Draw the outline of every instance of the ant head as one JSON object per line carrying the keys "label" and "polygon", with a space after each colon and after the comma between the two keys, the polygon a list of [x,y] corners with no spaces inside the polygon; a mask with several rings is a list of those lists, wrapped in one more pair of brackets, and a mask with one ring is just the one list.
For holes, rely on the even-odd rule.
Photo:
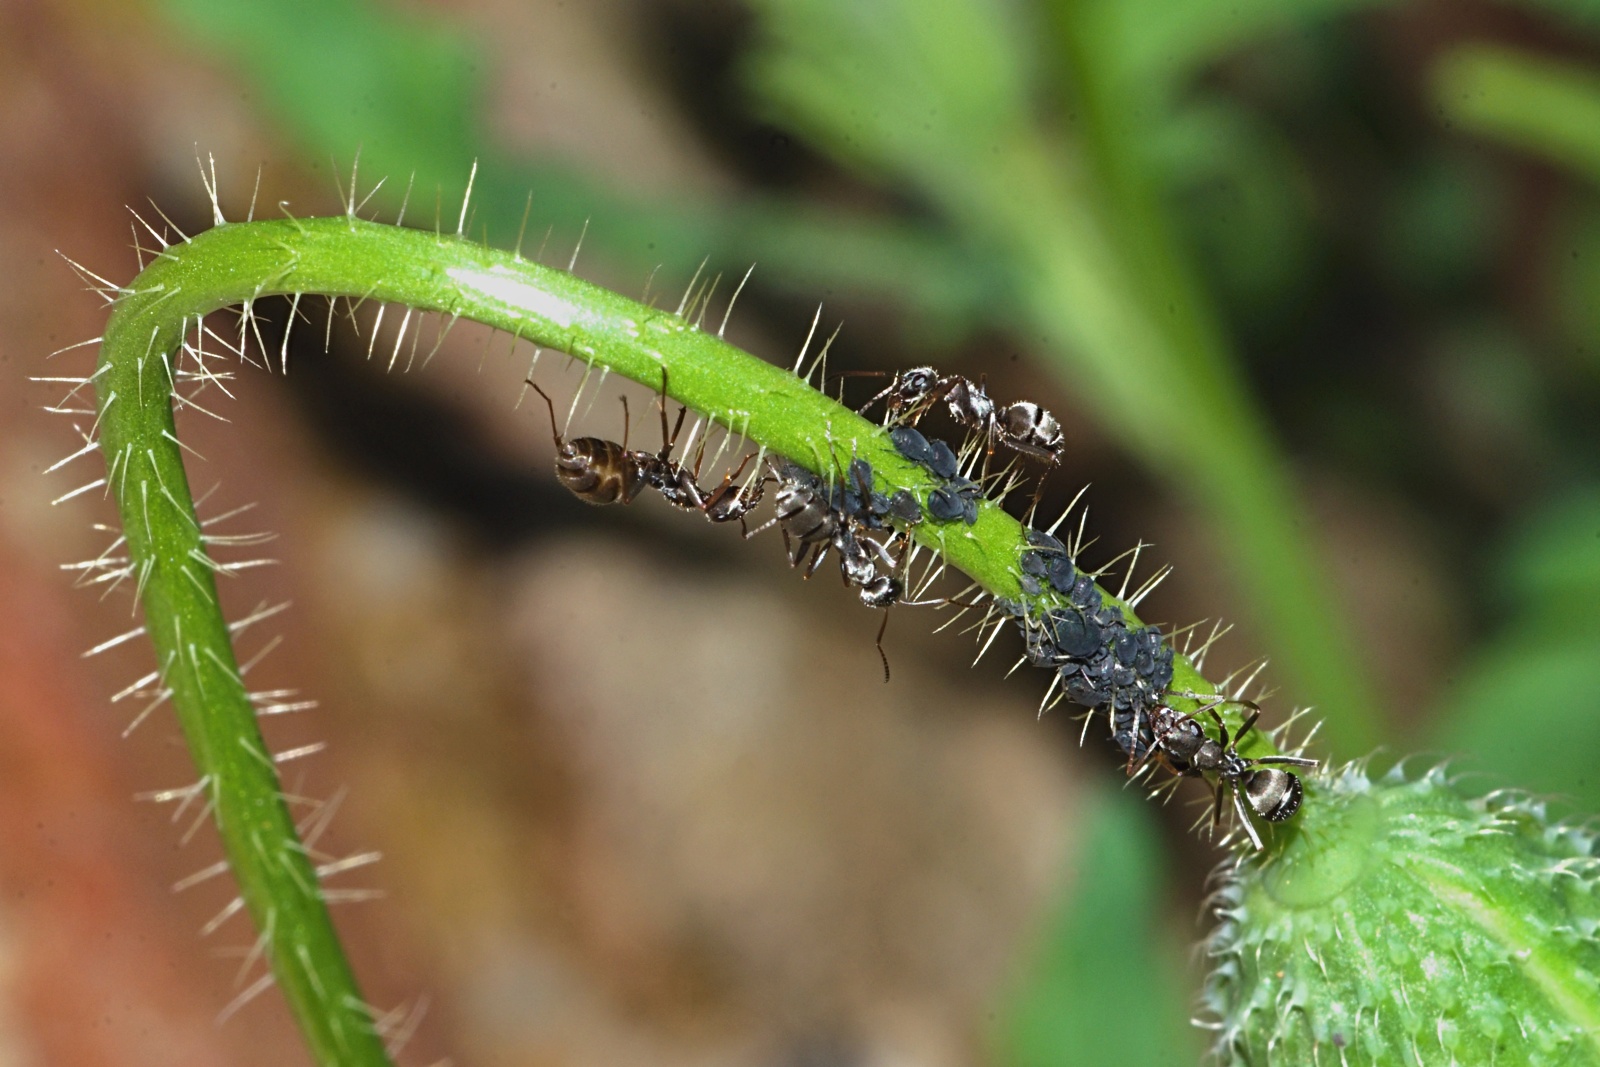
{"label": "ant head", "polygon": [[869,608],[885,609],[899,602],[904,594],[903,586],[897,578],[886,575],[878,575],[860,586],[859,596],[862,603]]}

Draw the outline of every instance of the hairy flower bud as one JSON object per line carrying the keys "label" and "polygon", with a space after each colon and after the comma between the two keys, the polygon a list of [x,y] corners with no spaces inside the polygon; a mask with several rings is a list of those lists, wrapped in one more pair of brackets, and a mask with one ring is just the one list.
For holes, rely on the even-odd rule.
{"label": "hairy flower bud", "polygon": [[1600,1065],[1600,897],[1596,890],[1595,835],[1588,829],[1550,822],[1543,804],[1512,793],[1469,799],[1438,769],[1411,781],[1396,771],[1375,782],[1359,766],[1308,781],[1300,820],[1265,854],[1244,854],[1226,868],[1214,900],[1219,923],[1208,945],[1213,967],[1205,996],[1217,1061],[1228,1064],[1439,1065]]}

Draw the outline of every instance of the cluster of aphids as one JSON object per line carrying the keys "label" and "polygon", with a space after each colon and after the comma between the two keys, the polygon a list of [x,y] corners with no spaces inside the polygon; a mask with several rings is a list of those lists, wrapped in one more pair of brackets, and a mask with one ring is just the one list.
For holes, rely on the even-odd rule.
{"label": "cluster of aphids", "polygon": [[[1257,849],[1263,847],[1249,813],[1273,823],[1289,819],[1299,808],[1304,794],[1299,777],[1283,766],[1315,767],[1316,761],[1288,755],[1249,759],[1238,753],[1237,743],[1254,725],[1260,709],[1253,708],[1237,733],[1231,735],[1216,709],[1224,702],[1215,698],[1205,709],[1216,722],[1221,739],[1210,739],[1195,716],[1178,712],[1167,703],[1173,678],[1174,649],[1155,626],[1132,627],[1119,607],[1106,603],[1093,575],[1081,573],[1065,544],[1048,532],[1031,529],[1019,562],[1019,583],[1026,600],[994,602],[1021,628],[1027,662],[1055,673],[1045,700],[1056,694],[1094,713],[1104,708],[1110,721],[1113,741],[1127,756],[1129,776],[1160,766],[1180,776],[1205,777],[1216,782],[1213,825],[1221,818],[1224,795],[1231,795],[1239,821]],[[953,420],[970,432],[987,457],[1000,447],[1056,465],[1064,449],[1060,420],[1030,400],[1001,405],[989,397],[982,383],[922,366],[896,375],[868,404],[883,400],[896,450],[942,480],[929,499],[929,514],[942,520],[976,521],[977,484],[961,476],[955,452],[943,441],[930,441],[915,428],[922,416],[942,400]]]}
{"label": "cluster of aphids", "polygon": [[[563,438],[555,426],[554,404],[535,384],[550,410],[558,479],[572,492],[590,504],[628,503],[650,488],[676,507],[699,512],[713,523],[739,522],[747,538],[776,525],[783,536],[790,564],[809,578],[833,552],[843,581],[868,607],[968,604],[956,598],[918,599],[907,591],[906,571],[911,555],[909,530],[922,522],[975,524],[986,478],[971,476],[1000,449],[1057,465],[1063,452],[1063,431],[1052,413],[1027,400],[998,405],[980,382],[923,367],[897,374],[861,411],[883,401],[891,440],[899,453],[928,472],[936,482],[923,501],[904,488],[887,495],[876,488],[872,466],[859,457],[828,479],[784,458],[749,456],[711,488],[699,485],[704,440],[692,466],[672,458],[686,411],[668,433],[664,376],[661,406],[662,449],[649,454],[599,437]],[[1109,718],[1113,742],[1127,755],[1129,776],[1161,767],[1179,776],[1203,777],[1215,784],[1214,824],[1221,817],[1225,795],[1231,795],[1240,824],[1258,849],[1263,846],[1250,815],[1275,823],[1292,817],[1302,802],[1301,782],[1286,766],[1315,767],[1316,761],[1293,756],[1243,757],[1237,747],[1260,713],[1254,710],[1232,736],[1217,711],[1219,698],[1206,707],[1221,736],[1208,737],[1197,716],[1170,707],[1172,691],[1174,648],[1155,626],[1132,626],[1118,604],[1107,602],[1092,574],[1080,572],[1068,547],[1051,533],[1032,529],[1018,562],[1022,600],[994,600],[994,607],[1022,630],[1026,661],[1054,674],[1045,701],[1064,699]],[[941,403],[969,438],[960,451],[918,429],[921,418]],[[752,530],[745,520],[765,498],[768,484],[775,484],[773,516]],[[890,667],[882,645],[887,614],[876,638],[887,681]],[[740,482],[753,458],[758,469]]]}
{"label": "cluster of aphids", "polygon": [[[1283,766],[1315,767],[1316,761],[1295,756],[1243,757],[1236,746],[1254,725],[1260,710],[1249,702],[1210,698],[1205,710],[1216,723],[1221,739],[1211,739],[1194,716],[1177,711],[1167,703],[1172,692],[1174,649],[1156,626],[1131,626],[1120,608],[1106,603],[1092,576],[1078,572],[1065,545],[1049,533],[1031,529],[1020,562],[1020,583],[1028,601],[996,601],[1022,629],[1026,661],[1054,672],[1050,691],[1094,713],[1103,708],[1110,720],[1112,741],[1127,755],[1129,776],[1160,766],[1182,777],[1206,777],[1215,783],[1213,826],[1220,820],[1225,795],[1232,798],[1238,820],[1257,850],[1263,845],[1250,819],[1250,812],[1271,823],[1287,820],[1299,810],[1303,793],[1299,777]],[[1253,709],[1236,734],[1231,734],[1216,709],[1226,702],[1245,704]],[[1045,589],[1056,595],[1045,603]]]}

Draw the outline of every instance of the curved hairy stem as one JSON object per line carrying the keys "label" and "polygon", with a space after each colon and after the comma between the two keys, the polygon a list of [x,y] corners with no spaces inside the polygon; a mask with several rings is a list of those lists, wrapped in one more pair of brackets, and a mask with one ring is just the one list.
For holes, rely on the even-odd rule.
{"label": "curved hairy stem", "polygon": [[[834,402],[791,373],[758,360],[675,314],[640,304],[556,270],[455,237],[337,217],[223,225],[165,250],[119,297],[106,332],[96,382],[108,477],[121,514],[151,639],[230,860],[276,976],[321,1063],[380,1064],[387,1061],[327,917],[314,871],[297,836],[239,672],[213,582],[213,568],[190,495],[173,421],[174,357],[188,328],[213,310],[276,294],[315,294],[377,300],[476,320],[542,346],[560,349],[655,389],[667,382],[667,394],[750,440],[825,475],[839,471],[858,455],[891,484],[927,496],[933,477],[896,453],[884,430]],[[998,597],[1020,599],[1017,566],[1026,531],[997,505],[984,500],[976,524],[918,525],[911,534]],[[1211,686],[1179,657],[1174,689],[1210,692]],[[1249,750],[1270,751],[1270,741],[1253,735]]]}

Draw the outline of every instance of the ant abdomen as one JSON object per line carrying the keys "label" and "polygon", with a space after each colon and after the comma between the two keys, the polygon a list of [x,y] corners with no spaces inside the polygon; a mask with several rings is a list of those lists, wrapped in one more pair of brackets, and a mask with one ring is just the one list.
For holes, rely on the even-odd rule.
{"label": "ant abdomen", "polygon": [[643,470],[634,455],[617,442],[593,437],[584,437],[564,441],[558,446],[555,468],[559,482],[580,499],[592,505],[630,504],[648,484]]}

